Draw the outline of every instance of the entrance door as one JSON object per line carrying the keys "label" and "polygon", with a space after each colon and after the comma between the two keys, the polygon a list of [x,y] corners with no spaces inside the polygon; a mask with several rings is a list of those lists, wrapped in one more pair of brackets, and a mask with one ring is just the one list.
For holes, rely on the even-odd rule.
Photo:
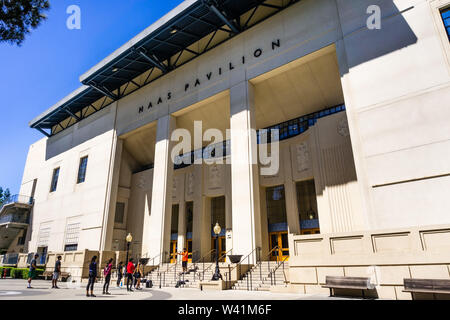
{"label": "entrance door", "polygon": [[177,259],[177,240],[172,240],[170,246],[170,263],[176,263]]}
{"label": "entrance door", "polygon": [[[224,255],[225,255],[226,251],[226,243],[225,236],[219,236],[218,240],[219,254],[219,258]],[[216,249],[216,238],[214,237],[212,238],[211,239],[211,246],[215,251]],[[226,257],[224,257],[218,261],[223,262],[227,261],[226,260]],[[215,260],[215,252],[212,257],[213,259],[214,262]]]}
{"label": "entrance door", "polygon": [[289,257],[288,235],[288,233],[284,231],[282,232],[273,232],[269,234],[270,242],[270,249],[274,249],[274,248],[278,247],[278,251],[276,248],[271,254],[271,260],[274,261],[283,261],[286,257]]}

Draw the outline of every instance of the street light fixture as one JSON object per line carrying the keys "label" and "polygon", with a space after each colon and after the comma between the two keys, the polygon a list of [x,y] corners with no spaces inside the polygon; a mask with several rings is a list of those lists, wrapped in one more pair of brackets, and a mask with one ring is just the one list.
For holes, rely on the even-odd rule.
{"label": "street light fixture", "polygon": [[213,281],[218,281],[216,280],[222,279],[222,275],[220,273],[219,263],[218,258],[219,258],[218,253],[219,255],[218,241],[218,237],[221,231],[221,227],[220,226],[217,222],[213,229],[214,232],[216,236],[216,265],[215,272],[212,278]]}
{"label": "street light fixture", "polygon": [[127,274],[127,267],[128,263],[129,251],[130,243],[131,243],[133,238],[132,237],[131,233],[127,233],[129,234],[126,237],[127,249],[126,254],[125,271],[124,273],[126,277]]}

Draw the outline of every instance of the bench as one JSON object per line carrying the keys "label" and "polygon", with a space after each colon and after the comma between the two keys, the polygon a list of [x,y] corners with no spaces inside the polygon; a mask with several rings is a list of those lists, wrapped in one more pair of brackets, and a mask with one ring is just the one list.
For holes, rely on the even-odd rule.
{"label": "bench", "polygon": [[[53,271],[44,271],[43,275],[42,275],[46,281],[47,280],[52,279],[53,275]],[[61,272],[59,276],[60,279],[64,281],[65,281],[70,277],[70,273],[65,272]]]}
{"label": "bench", "polygon": [[436,294],[450,294],[450,280],[434,279],[404,279],[404,288],[403,292],[407,292],[411,293],[413,300],[414,298],[414,293],[418,293],[433,294],[433,296]]}
{"label": "bench", "polygon": [[330,289],[330,296],[334,296],[334,289],[353,289],[362,291],[362,297],[365,298],[365,294],[364,290],[373,290],[375,287],[375,285],[370,283],[370,278],[362,277],[352,277],[330,276],[326,276],[326,284],[321,287]]}

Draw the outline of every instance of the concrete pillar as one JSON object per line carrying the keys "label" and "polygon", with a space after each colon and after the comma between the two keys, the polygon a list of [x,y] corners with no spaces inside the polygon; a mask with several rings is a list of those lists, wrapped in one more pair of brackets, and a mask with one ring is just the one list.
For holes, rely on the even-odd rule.
{"label": "concrete pillar", "polygon": [[153,180],[153,184],[151,204],[151,223],[149,232],[150,244],[149,252],[151,257],[161,254],[160,259],[169,253],[172,204],[172,192],[173,162],[170,156],[172,145],[170,138],[172,132],[175,128],[176,124],[175,118],[169,115],[158,119],[154,161]]}
{"label": "concrete pillar", "polygon": [[[178,219],[178,232],[177,245],[180,252],[185,246],[187,249],[186,234],[186,209],[184,195],[184,191],[183,194],[182,199],[181,199],[179,204]],[[178,256],[178,260],[181,261],[182,256]]]}
{"label": "concrete pillar", "polygon": [[296,190],[296,183],[292,180],[293,174],[291,164],[290,148],[283,148],[281,151],[282,155],[282,159],[283,163],[281,165],[284,169],[284,173],[285,181],[284,185],[285,193],[286,209],[288,228],[288,234],[300,234],[300,226],[298,206]]}
{"label": "concrete pillar", "polygon": [[211,249],[210,238],[210,212],[207,199],[203,194],[203,165],[194,165],[195,185],[194,191],[193,216],[192,244],[193,246],[193,259],[196,260],[203,256]]}
{"label": "concrete pillar", "polygon": [[[110,171],[108,184],[110,185],[110,190],[106,196],[105,211],[103,223],[102,234],[102,240],[100,246],[100,251],[110,251],[112,247],[116,204],[119,184],[120,171],[122,155],[123,145],[123,140],[114,137],[112,149],[112,154],[110,162]],[[125,244],[125,239],[123,239],[123,244]]]}
{"label": "concrete pillar", "polygon": [[251,134],[250,130],[255,128],[255,118],[254,89],[252,84],[247,81],[244,81],[230,88],[230,113],[231,117],[230,121],[231,135],[231,171],[232,193],[233,249],[233,253],[246,256],[256,248],[261,246],[261,228],[259,190],[259,179],[256,136]]}
{"label": "concrete pillar", "polygon": [[268,252],[269,252],[269,242],[268,221],[267,210],[266,193],[266,189],[265,187],[261,187],[259,188],[260,194],[260,201],[261,223],[261,243],[262,241],[261,249],[262,247],[261,254],[261,258],[265,260],[266,260]]}
{"label": "concrete pillar", "polygon": [[[226,230],[225,234],[226,240],[226,250],[227,252],[233,249],[233,245],[232,232],[231,233],[231,237],[229,237],[229,230],[232,230],[232,207],[231,176],[231,169],[229,165],[226,165],[226,171],[225,169],[226,178],[225,176],[226,181],[225,190],[225,215],[226,227],[225,225]],[[229,253],[230,254],[232,254],[234,250]]]}

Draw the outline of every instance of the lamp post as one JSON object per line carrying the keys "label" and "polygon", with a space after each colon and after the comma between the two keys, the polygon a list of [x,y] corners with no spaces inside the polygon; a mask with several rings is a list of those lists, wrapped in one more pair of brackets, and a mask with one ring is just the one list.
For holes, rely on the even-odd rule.
{"label": "lamp post", "polygon": [[126,237],[127,249],[126,254],[125,271],[124,273],[126,277],[127,274],[127,267],[128,263],[129,251],[130,244],[132,241],[132,236],[130,232]]}
{"label": "lamp post", "polygon": [[218,257],[219,252],[218,241],[218,237],[221,231],[221,227],[220,226],[217,222],[213,229],[214,232],[216,236],[216,265],[215,272],[212,278],[213,281],[218,281],[216,280],[222,279],[222,275],[220,274],[219,261],[218,262],[219,255]]}

